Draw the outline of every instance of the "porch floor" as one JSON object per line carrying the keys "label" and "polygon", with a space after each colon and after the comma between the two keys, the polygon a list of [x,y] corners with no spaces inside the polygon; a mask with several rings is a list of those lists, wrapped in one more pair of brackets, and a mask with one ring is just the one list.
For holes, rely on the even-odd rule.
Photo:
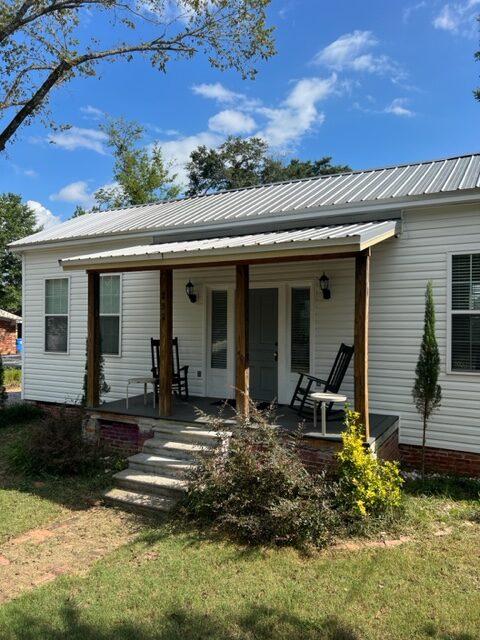
{"label": "porch floor", "polygon": [[[184,422],[206,422],[199,413],[214,415],[218,413],[222,406],[222,400],[218,398],[190,396],[188,400],[173,396],[172,416],[168,416],[168,420]],[[124,399],[104,403],[94,408],[95,412],[154,419],[159,419],[158,408],[153,409],[153,393],[148,393],[146,405],[143,394],[130,397],[128,409]],[[302,423],[304,433],[313,432],[313,420],[301,418],[287,405],[279,405],[276,414],[276,425],[290,432],[296,431],[300,423]],[[392,427],[398,420],[397,416],[370,413],[370,433],[372,439],[377,439]],[[327,435],[339,435],[343,430],[344,412],[340,410],[332,413],[327,422]],[[223,417],[226,423],[234,423],[234,409],[227,404],[223,411]],[[320,424],[317,425],[317,433],[320,429]]]}

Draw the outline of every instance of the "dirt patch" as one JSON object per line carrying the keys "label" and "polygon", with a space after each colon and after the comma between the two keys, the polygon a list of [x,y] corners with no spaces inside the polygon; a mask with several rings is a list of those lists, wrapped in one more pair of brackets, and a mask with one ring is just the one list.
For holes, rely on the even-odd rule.
{"label": "dirt patch", "polygon": [[131,540],[141,527],[139,521],[135,516],[100,507],[95,507],[67,519],[57,521],[44,528],[31,530],[9,541],[0,547],[0,603],[8,601],[36,587],[51,581],[60,575],[86,572],[98,559]]}

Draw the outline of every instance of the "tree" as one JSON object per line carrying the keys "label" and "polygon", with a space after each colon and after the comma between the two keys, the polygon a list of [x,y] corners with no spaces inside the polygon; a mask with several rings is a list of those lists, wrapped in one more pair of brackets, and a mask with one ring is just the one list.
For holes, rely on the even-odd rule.
{"label": "tree", "polygon": [[0,308],[17,314],[21,313],[21,298],[22,266],[21,259],[8,250],[9,243],[41,230],[37,226],[34,212],[21,199],[19,195],[11,193],[0,194]]}
{"label": "tree", "polygon": [[23,125],[45,110],[52,90],[74,78],[96,76],[101,61],[131,60],[140,55],[148,59],[154,68],[165,73],[171,60],[190,59],[202,51],[212,66],[218,69],[236,69],[244,77],[255,77],[255,62],[274,55],[272,29],[266,25],[266,10],[271,0],[0,0],[0,119],[4,121],[0,134],[0,151],[4,150],[7,143]]}
{"label": "tree", "polygon": [[113,174],[115,185],[110,187],[105,187],[95,192],[95,198],[99,207],[107,209],[149,203],[176,197],[180,192],[180,187],[174,184],[176,175],[170,175],[170,168],[164,164],[160,144],[154,144],[150,150],[146,148],[137,148],[136,143],[143,138],[144,128],[140,125],[120,118],[109,122],[101,128],[108,137],[108,146],[112,147],[115,160]]}
{"label": "tree", "polygon": [[[113,183],[98,190],[94,195],[96,203],[88,212],[95,212],[122,207],[156,202],[177,197],[182,189],[175,183],[176,175],[170,173],[170,167],[164,163],[160,144],[154,144],[152,148],[144,147],[139,148],[136,143],[143,138],[144,128],[137,123],[118,118],[110,121],[100,128],[108,135],[108,144],[113,150],[114,163],[113,172]],[[78,204],[72,217],[83,215],[88,211]]]}
{"label": "tree", "polygon": [[428,422],[435,409],[439,407],[441,400],[441,387],[437,384],[440,370],[440,357],[435,332],[435,314],[432,283],[428,281],[426,289],[425,298],[425,306],[424,329],[418,362],[417,361],[415,382],[412,392],[416,408],[422,419],[423,426],[422,445],[422,478],[425,473],[425,460],[426,434]]}
{"label": "tree", "polygon": [[[95,351],[96,357],[96,361],[95,366],[98,372],[98,396],[101,400],[102,395],[108,394],[112,388],[106,382],[104,370],[104,358],[101,352],[101,338],[99,336]],[[87,337],[86,346],[86,357],[82,391],[83,391],[79,406],[87,407],[88,372],[88,339]]]}
{"label": "tree", "polygon": [[248,139],[242,139],[238,137],[230,137],[216,149],[210,149],[203,145],[194,150],[190,156],[190,161],[187,165],[189,184],[187,195],[195,195],[204,194],[224,189],[240,188],[281,181],[349,171],[350,167],[343,165],[331,165],[331,157],[326,157],[314,161],[293,159],[287,164],[268,155],[268,145],[263,139],[255,137]]}
{"label": "tree", "polygon": [[225,189],[230,189],[254,186],[261,183],[261,176],[268,146],[262,139],[258,138],[243,139],[239,137],[230,136],[218,149],[210,149],[203,145],[192,151],[187,168],[189,183],[187,195],[197,195]]}

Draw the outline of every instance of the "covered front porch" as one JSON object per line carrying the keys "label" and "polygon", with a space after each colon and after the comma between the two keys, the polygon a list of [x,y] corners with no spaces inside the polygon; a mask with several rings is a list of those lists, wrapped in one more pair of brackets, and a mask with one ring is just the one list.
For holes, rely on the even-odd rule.
{"label": "covered front porch", "polygon": [[[208,414],[218,411],[219,399],[229,397],[235,400],[236,412],[248,415],[251,395],[269,402],[273,397],[279,400],[278,416],[282,426],[289,430],[296,429],[300,418],[288,406],[288,386],[298,370],[293,364],[304,346],[295,344],[289,333],[293,319],[285,314],[288,304],[292,315],[296,303],[293,295],[297,281],[290,274],[304,265],[303,276],[311,279],[310,296],[320,296],[318,280],[326,264],[345,263],[352,275],[352,296],[347,302],[352,331],[348,342],[355,345],[350,401],[358,412],[365,427],[367,441],[387,424],[392,423],[394,417],[371,414],[369,410],[368,377],[368,338],[371,246],[396,235],[396,221],[332,226],[242,236],[148,245],[65,259],[61,263],[65,270],[86,270],[88,275],[88,354],[87,402],[90,409],[99,413],[163,420],[197,421],[195,406]],[[143,395],[131,399],[128,410],[122,398],[100,404],[99,391],[100,308],[100,279],[103,274],[132,273],[147,274],[151,281],[155,272],[159,273],[159,322],[160,350],[158,382],[158,401],[154,410],[152,397],[144,404]],[[190,375],[208,378],[203,385],[203,393],[186,401],[178,399],[172,392],[172,348],[174,312],[177,323],[186,324],[191,314],[201,318],[194,308],[174,308],[174,274],[186,282],[192,272],[199,275],[208,272],[210,279],[217,277],[217,286],[203,292],[204,307],[213,304],[212,291],[226,290],[225,303],[228,307],[228,333],[218,339],[215,348],[224,341],[224,370],[209,371],[209,364],[195,372],[191,366]],[[264,323],[257,313],[260,303],[269,308],[278,303],[278,315],[264,333],[269,333],[272,326],[284,333],[269,348],[269,355],[274,358],[278,387],[259,396],[259,345],[252,343],[252,331],[255,326],[265,329]],[[191,355],[201,341],[204,351],[214,348],[205,329],[212,333],[212,319],[205,315],[204,331],[182,341],[182,364],[191,364]],[[310,346],[305,369],[314,375],[326,376],[326,363],[318,364],[318,350]],[[343,421],[340,413],[333,413],[326,429],[339,437]],[[252,296],[252,291],[262,289],[277,293],[265,304],[265,296]],[[319,338],[317,321],[312,315],[310,343]],[[222,279],[227,271],[234,277],[224,287]],[[228,406],[224,414],[230,413],[228,420],[234,420],[234,411]],[[337,349],[339,345],[333,342],[324,349]],[[144,335],[145,342],[156,335]],[[306,429],[314,428],[306,420]],[[145,362],[145,375],[150,363]],[[221,387],[213,387],[215,379]],[[223,395],[227,387],[231,395]],[[221,389],[212,394],[212,388]]]}
{"label": "covered front porch", "polygon": [[[221,416],[226,428],[232,428],[236,422],[235,402],[219,398],[210,397],[190,396],[188,400],[174,395],[172,401],[172,410],[168,420],[174,422],[195,424],[200,425],[205,424],[207,417],[212,415]],[[271,407],[272,422],[284,431],[292,433],[298,432],[304,437],[321,440],[340,440],[340,435],[344,428],[344,412],[340,408],[327,417],[327,438],[323,437],[319,431],[314,429],[313,416],[300,417],[296,411],[287,405],[278,405],[274,403]],[[99,416],[105,420],[117,420],[137,418],[140,422],[145,419],[154,426],[156,420],[163,420],[158,415],[158,410],[153,407],[153,393],[148,393],[146,399],[143,394],[130,397],[127,409],[126,399],[105,402],[91,409],[91,413]],[[378,441],[398,425],[398,416],[375,413],[370,413],[369,418],[370,432],[369,436],[371,443]],[[270,406],[266,401],[257,405],[260,411],[270,411]]]}

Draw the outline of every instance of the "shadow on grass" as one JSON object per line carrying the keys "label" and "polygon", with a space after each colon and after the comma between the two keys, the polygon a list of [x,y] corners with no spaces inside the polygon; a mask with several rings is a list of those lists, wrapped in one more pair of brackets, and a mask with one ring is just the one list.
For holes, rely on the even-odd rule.
{"label": "shadow on grass", "polygon": [[26,640],[94,640],[237,640],[254,638],[258,640],[284,639],[293,640],[360,640],[360,637],[355,630],[335,617],[328,617],[317,624],[302,619],[290,613],[280,612],[274,609],[260,606],[253,607],[246,613],[233,615],[226,620],[217,618],[212,614],[195,612],[179,607],[165,612],[156,620],[150,620],[145,624],[146,628],[134,623],[124,622],[109,625],[85,620],[77,607],[69,602],[60,612],[60,619],[58,623],[46,621],[38,615],[27,615],[21,605],[11,607],[8,638]]}
{"label": "shadow on grass", "polygon": [[451,499],[455,501],[466,500],[478,500],[480,497],[480,479],[450,476],[436,475],[434,476],[427,476],[423,482],[421,478],[407,481],[404,486],[404,492],[410,495],[417,496],[428,496]]}
{"label": "shadow on grass", "polygon": [[478,640],[478,634],[474,635],[467,633],[461,633],[440,631],[432,624],[428,624],[424,630],[426,637],[433,638],[436,640]]}

